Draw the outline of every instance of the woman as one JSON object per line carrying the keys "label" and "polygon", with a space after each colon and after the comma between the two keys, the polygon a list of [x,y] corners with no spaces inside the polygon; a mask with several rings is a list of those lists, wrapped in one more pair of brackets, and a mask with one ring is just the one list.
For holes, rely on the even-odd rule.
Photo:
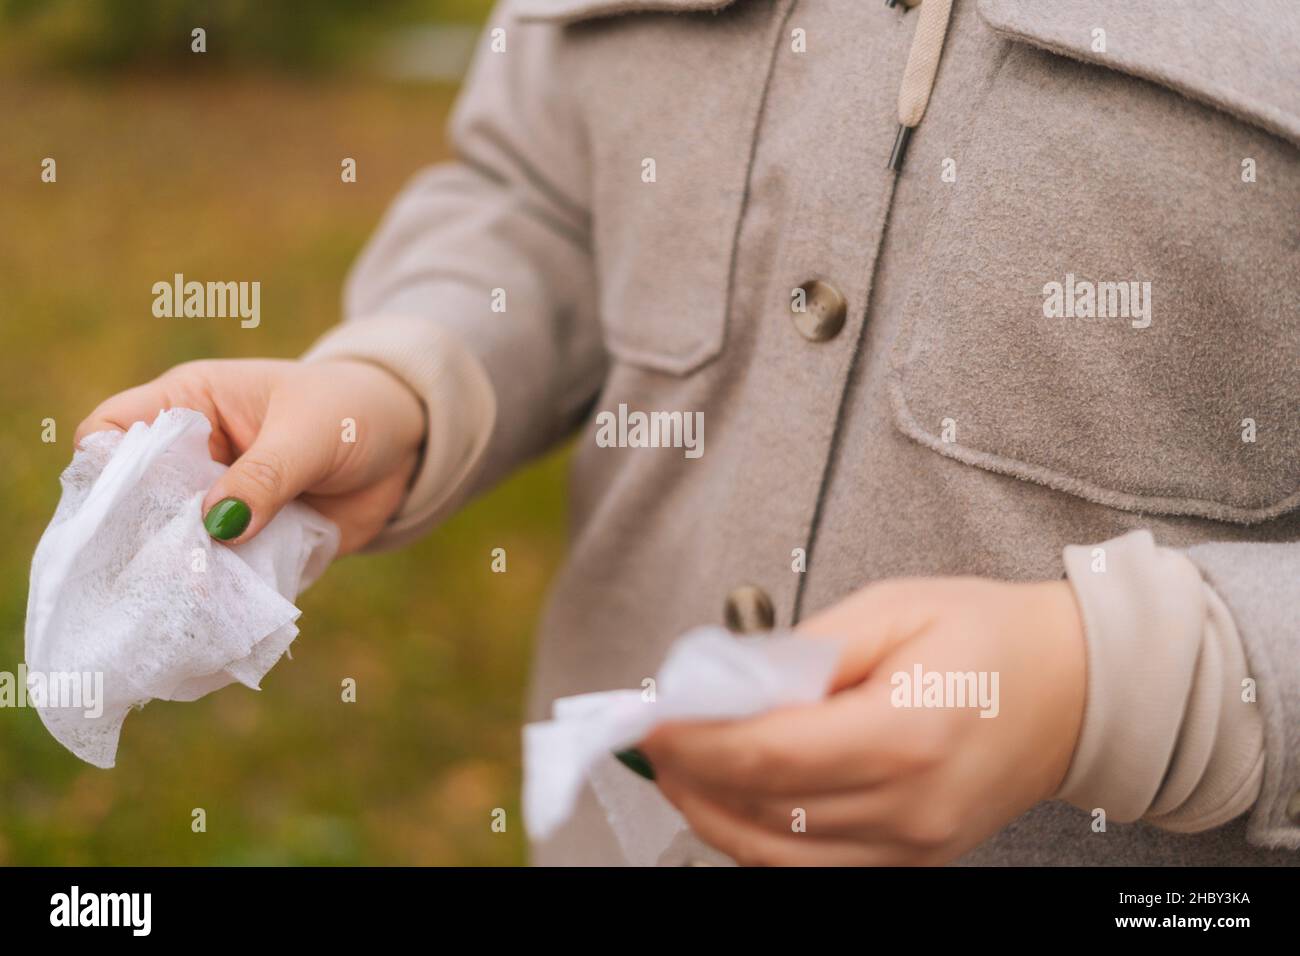
{"label": "woman", "polygon": [[[629,757],[683,813],[695,832],[664,851],[660,863],[1295,863],[1300,834],[1300,667],[1295,620],[1300,591],[1294,198],[1300,182],[1300,109],[1295,88],[1297,11],[1283,0],[1164,13],[1122,0],[1048,6],[1021,0],[933,0],[891,8],[842,0],[506,0],[489,27],[451,127],[459,159],[426,172],[400,197],[352,274],[345,321],[299,361],[193,362],[105,402],[79,430],[126,426],[172,404],[204,410],[230,470],[205,501],[208,529],[221,540],[246,541],[299,494],[341,526],[344,550],[397,547],[523,462],[575,433],[571,551],[542,622],[531,709],[540,718],[557,696],[640,684],[682,630],[713,621],[743,632],[789,626],[844,643],[835,693],[820,705],[747,720],[665,727]],[[620,408],[704,417],[704,453],[593,440],[595,416]],[[590,794],[575,821],[535,853],[541,863],[620,863],[622,855]],[[964,674],[998,692],[995,709],[951,699]],[[342,419],[357,422],[357,443],[340,441]]]}

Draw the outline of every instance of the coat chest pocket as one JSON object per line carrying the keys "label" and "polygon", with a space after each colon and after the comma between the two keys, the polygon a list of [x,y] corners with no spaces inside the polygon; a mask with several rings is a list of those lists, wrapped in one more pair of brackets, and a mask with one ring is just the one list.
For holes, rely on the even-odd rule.
{"label": "coat chest pocket", "polygon": [[[981,0],[982,23],[1009,38],[1007,53],[989,82],[957,159],[960,172],[926,228],[925,253],[893,349],[890,387],[896,423],[907,435],[944,455],[1122,509],[1251,524],[1278,516],[1300,504],[1300,117],[1257,70],[1300,71],[1300,64],[1235,64],[1204,54],[1233,34],[1256,27],[1230,12],[1179,25],[1198,34],[1162,40],[1159,18],[1139,31],[1131,16],[1105,19],[1109,4],[1033,5],[1017,0]],[[1135,35],[1109,33],[1110,54],[1095,51],[1092,24],[1124,23]]]}
{"label": "coat chest pocket", "polygon": [[778,4],[718,0],[518,0],[517,18],[563,25],[571,65],[570,82],[583,107],[592,161],[592,235],[600,286],[598,292],[604,336],[610,354],[622,363],[673,375],[688,375],[716,357],[724,346],[732,255],[764,84],[774,47]]}

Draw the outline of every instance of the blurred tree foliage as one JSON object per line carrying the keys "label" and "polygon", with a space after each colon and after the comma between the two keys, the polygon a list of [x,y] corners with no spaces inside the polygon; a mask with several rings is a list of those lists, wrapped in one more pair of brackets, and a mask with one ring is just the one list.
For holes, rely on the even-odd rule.
{"label": "blurred tree foliage", "polygon": [[374,41],[406,25],[446,23],[475,24],[484,20],[493,0],[188,0],[0,0],[0,28],[6,36],[2,48],[6,59],[20,59],[33,66],[93,70],[152,70],[195,66],[191,51],[191,31],[199,26],[207,31],[206,68],[263,67],[317,71],[344,65],[366,52]]}

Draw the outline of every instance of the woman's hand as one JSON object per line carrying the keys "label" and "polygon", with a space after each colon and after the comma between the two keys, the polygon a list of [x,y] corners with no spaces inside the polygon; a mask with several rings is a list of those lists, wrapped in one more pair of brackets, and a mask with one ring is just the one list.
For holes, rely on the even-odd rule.
{"label": "woman's hand", "polygon": [[[671,724],[657,730],[640,748],[653,765],[661,791],[680,809],[699,837],[744,864],[902,865],[943,863],[953,860],[1056,791],[1068,768],[1081,725],[1086,677],[1082,625],[1071,588],[1066,582],[1018,584],[970,578],[893,580],[869,586],[804,623],[798,630],[817,640],[834,640],[844,645],[831,696],[818,705],[776,711],[747,720]],[[997,689],[996,698],[959,707],[917,707],[900,674],[911,680],[918,665],[924,673],[984,675],[985,690]]]}
{"label": "woman's hand", "polygon": [[[100,404],[78,427],[75,440],[104,429],[126,429],[137,420],[151,423],[161,409],[184,406],[206,414],[213,427],[210,446],[213,458],[232,466],[208,493],[203,504],[206,526],[215,537],[236,543],[250,539],[269,523],[282,506],[299,496],[341,528],[341,554],[356,550],[376,535],[399,507],[416,466],[424,432],[424,411],[415,394],[383,368],[360,361],[212,360],[180,364],[153,381],[121,393]],[[345,419],[355,422],[354,436],[347,430]]]}

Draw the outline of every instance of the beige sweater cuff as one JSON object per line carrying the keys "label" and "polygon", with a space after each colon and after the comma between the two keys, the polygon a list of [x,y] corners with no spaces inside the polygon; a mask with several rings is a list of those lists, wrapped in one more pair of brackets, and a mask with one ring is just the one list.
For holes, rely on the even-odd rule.
{"label": "beige sweater cuff", "polygon": [[1141,819],[1170,830],[1192,832],[1220,825],[1248,810],[1258,797],[1263,771],[1263,723],[1252,694],[1246,693],[1247,664],[1234,621],[1218,595],[1204,582],[1194,564],[1178,551],[1157,547],[1148,531],[1136,531],[1094,547],[1067,546],[1064,553],[1066,571],[1080,605],[1086,634],[1088,678],[1084,718],[1073,760],[1057,797],[1086,810],[1103,809],[1110,820],[1128,822]]}
{"label": "beige sweater cuff", "polygon": [[420,536],[439,520],[452,512],[463,500],[483,458],[497,415],[494,389],[481,363],[452,333],[426,317],[385,315],[350,320],[327,333],[303,357],[304,361],[345,358],[367,361],[385,368],[414,391],[424,405],[427,428],[421,460],[406,499],[385,529],[365,548],[366,552],[396,548]]}

